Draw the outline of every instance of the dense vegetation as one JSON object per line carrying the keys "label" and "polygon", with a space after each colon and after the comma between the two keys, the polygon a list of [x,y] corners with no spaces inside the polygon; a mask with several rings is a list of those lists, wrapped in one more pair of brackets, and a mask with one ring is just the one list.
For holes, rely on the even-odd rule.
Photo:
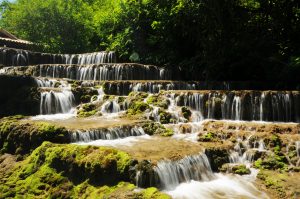
{"label": "dense vegetation", "polygon": [[226,80],[259,80],[270,81],[279,80],[283,81],[295,80],[300,73],[300,2],[295,0],[142,0],[43,0],[18,0],[14,3],[3,2],[0,25],[22,38],[46,45],[44,51],[68,53],[73,53],[100,50],[116,50],[121,61],[132,61],[181,68],[185,73],[187,79]]}

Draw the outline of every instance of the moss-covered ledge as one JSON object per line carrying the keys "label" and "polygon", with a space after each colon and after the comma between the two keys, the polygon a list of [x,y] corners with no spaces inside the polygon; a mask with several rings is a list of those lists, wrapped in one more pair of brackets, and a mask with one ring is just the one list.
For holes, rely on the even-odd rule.
{"label": "moss-covered ledge", "polygon": [[100,147],[82,146],[66,144],[55,144],[48,142],[44,142],[41,146],[34,150],[32,154],[23,161],[18,163],[13,172],[9,177],[0,179],[0,198],[14,197],[37,198],[110,198],[142,198],[146,199],[155,198],[166,199],[170,197],[161,193],[156,188],[151,188],[138,192],[133,191],[136,187],[130,183],[130,174],[129,169],[134,162],[130,156],[126,153],[118,150],[105,147]]}
{"label": "moss-covered ledge", "polygon": [[15,116],[13,117],[8,117],[0,119],[0,153],[8,153],[13,154],[24,155],[29,153],[33,150],[41,145],[45,141],[49,141],[57,143],[70,143],[70,138],[69,133],[66,128],[58,126],[44,122],[26,122],[22,120],[25,117],[21,116]]}

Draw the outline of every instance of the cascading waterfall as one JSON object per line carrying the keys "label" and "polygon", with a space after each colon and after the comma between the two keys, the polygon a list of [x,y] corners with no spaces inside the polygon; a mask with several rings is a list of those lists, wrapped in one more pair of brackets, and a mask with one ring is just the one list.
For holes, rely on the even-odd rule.
{"label": "cascading waterfall", "polygon": [[162,77],[159,70],[163,70],[155,66],[135,64],[99,64],[95,65],[43,65],[33,66],[34,75],[39,77],[58,78],[65,78],[79,80],[92,80],[96,81],[111,80],[145,80],[152,79],[156,80],[163,79],[170,79],[172,74],[165,72]]}
{"label": "cascading waterfall", "polygon": [[65,88],[69,87],[70,89],[70,87],[66,81],[53,79],[49,79],[45,78],[43,79],[39,78],[35,78],[36,84],[37,82],[38,87],[45,88]]}
{"label": "cascading waterfall", "polygon": [[250,143],[250,138],[251,140],[252,136],[251,134],[246,140],[242,140],[239,136],[237,139],[237,142],[235,146],[234,145],[234,150],[232,150],[229,157],[230,163],[235,164],[245,164],[249,169],[251,165],[252,164],[254,160],[254,152],[257,151],[261,151],[259,152],[266,151],[266,149],[265,144],[263,139],[260,139],[258,142],[257,140],[252,143]]}
{"label": "cascading waterfall", "polygon": [[170,190],[173,189],[181,183],[184,182],[188,182],[192,180],[201,181],[207,181],[213,179],[214,175],[211,169],[208,159],[205,154],[199,154],[201,155],[189,156],[185,157],[185,158],[175,162],[169,161],[165,161],[159,162],[157,166],[154,169],[158,176],[159,177],[160,187],[166,190]]}
{"label": "cascading waterfall", "polygon": [[117,113],[121,111],[121,107],[120,106],[117,102],[115,98],[114,100],[111,101],[109,100],[104,103],[101,108],[101,112],[104,113]]}
{"label": "cascading waterfall", "polygon": [[146,181],[146,183],[159,188],[176,199],[188,198],[191,199],[205,198],[210,199],[233,198],[245,198],[249,199],[258,198],[268,198],[266,195],[255,188],[252,183],[238,176],[227,176],[220,174],[213,173],[210,166],[207,156],[203,153],[199,154],[200,155],[189,156],[177,161],[173,161],[167,160],[159,162],[153,169],[153,174],[145,174],[143,170],[137,171],[136,181],[137,185],[142,188]]}
{"label": "cascading waterfall", "polygon": [[78,130],[72,133],[71,136],[71,141],[74,142],[89,142],[97,140],[112,140],[124,138],[132,136],[140,136],[145,135],[143,128],[135,126],[136,127],[119,127],[104,129],[94,129],[83,131]]}
{"label": "cascading waterfall", "polygon": [[[37,82],[38,87],[43,88],[47,88],[47,90],[42,90],[41,92],[40,113],[42,115],[48,115],[62,113],[67,114],[65,113],[70,113],[75,104],[75,98],[71,90],[71,86],[65,82],[63,81],[44,79],[35,78],[36,84]],[[49,88],[52,89],[56,89],[54,90],[49,90]]]}
{"label": "cascading waterfall", "polygon": [[[158,162],[157,166],[153,167],[154,172],[157,177],[155,184],[155,186],[165,190],[169,190],[173,189],[181,183],[184,182],[188,182],[192,180],[204,181],[213,179],[214,175],[211,169],[207,156],[203,153],[192,156],[188,156],[182,159],[177,161],[173,161],[167,160]],[[136,181],[138,186],[144,186],[140,183],[144,183],[147,180],[153,180],[151,179],[142,179],[144,175],[141,171],[137,173]]]}
{"label": "cascading waterfall", "polygon": [[68,90],[63,90],[60,92],[50,91],[46,91],[41,93],[40,113],[41,115],[45,114],[45,115],[61,113],[69,113],[74,105],[75,105],[75,100],[74,96],[72,92]]}
{"label": "cascading waterfall", "polygon": [[80,54],[53,54],[34,52],[26,50],[8,48],[0,48],[0,65],[11,66],[22,66],[42,64],[66,64],[71,65],[69,64],[85,65],[90,64],[111,63],[116,63],[116,57],[115,52],[109,51],[111,52],[99,52]]}
{"label": "cascading waterfall", "polygon": [[205,91],[197,93],[182,93],[176,97],[176,104],[179,106],[187,106],[200,112],[204,119],[243,120],[273,121],[288,122],[300,122],[300,103],[299,92],[281,91],[272,92],[266,91],[256,92],[258,91],[234,92],[216,91],[208,92]]}

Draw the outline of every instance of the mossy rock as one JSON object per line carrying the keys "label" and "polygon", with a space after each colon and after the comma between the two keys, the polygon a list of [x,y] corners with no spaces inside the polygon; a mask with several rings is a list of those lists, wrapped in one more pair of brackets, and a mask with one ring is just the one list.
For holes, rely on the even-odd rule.
{"label": "mossy rock", "polygon": [[171,123],[172,115],[168,112],[164,110],[160,109],[159,108],[159,112],[160,122],[163,124],[167,124]]}
{"label": "mossy rock", "polygon": [[[260,170],[260,171],[257,176],[257,178],[261,180],[265,186],[269,189],[273,189],[278,197],[279,198],[286,198],[287,194],[286,191],[282,185],[282,177],[279,177],[278,174],[276,174],[270,173],[264,170]],[[282,174],[284,178],[285,178],[289,177],[284,175],[286,174]]]}
{"label": "mossy rock", "polygon": [[144,190],[139,194],[138,193],[139,197],[139,198],[146,199],[170,199],[172,198],[168,195],[160,192],[159,191],[157,188],[151,187],[149,188],[148,188]]}
{"label": "mossy rock", "polygon": [[192,115],[192,114],[191,110],[187,107],[182,107],[181,110],[181,112],[184,118],[188,120],[189,120]]}
{"label": "mossy rock", "polygon": [[85,105],[81,106],[77,112],[77,116],[79,117],[86,118],[84,117],[89,117],[97,114],[98,112],[97,108],[98,109],[97,105],[89,103],[87,104],[83,104]]}
{"label": "mossy rock", "polygon": [[0,120],[0,143],[1,153],[19,154],[23,155],[28,153],[39,146],[45,141],[49,141],[57,143],[69,143],[70,139],[69,132],[65,128],[53,125],[45,122],[25,123],[14,118],[10,117],[11,118],[4,118]]}
{"label": "mossy rock", "polygon": [[198,141],[201,142],[213,142],[218,141],[216,133],[211,132],[207,132],[209,133],[206,133],[203,135],[199,137]]}
{"label": "mossy rock", "polygon": [[128,170],[131,160],[130,156],[126,153],[117,150],[104,147],[93,147],[85,146],[53,144],[49,142],[45,142],[40,146],[24,161],[18,163],[13,172],[8,178],[2,180],[0,187],[0,196],[5,198],[9,197],[42,198],[73,198],[82,197],[93,198],[96,196],[102,198],[109,198],[110,195],[118,194],[118,192],[130,192],[133,194],[134,185],[120,181],[128,181]]}
{"label": "mossy rock", "polygon": [[213,116],[214,116],[213,118],[217,119],[221,119],[222,117],[222,99],[218,97],[214,97],[216,98],[212,98],[215,100],[210,100],[206,101],[206,105],[205,103],[206,108],[210,107],[210,106],[214,105],[214,109]]}
{"label": "mossy rock", "polygon": [[209,160],[211,167],[213,171],[218,172],[225,163],[229,163],[229,153],[226,149],[214,147],[210,147],[205,149],[205,153],[207,156]]}
{"label": "mossy rock", "polygon": [[236,165],[232,167],[232,171],[234,174],[243,175],[247,175],[251,173],[250,169],[246,167],[246,166],[242,164],[243,165]]}
{"label": "mossy rock", "polygon": [[127,111],[127,114],[130,115],[135,115],[144,113],[146,110],[150,110],[152,108],[146,103],[142,102],[138,101],[139,102],[135,102],[130,105]]}
{"label": "mossy rock", "polygon": [[165,109],[167,109],[170,104],[170,101],[167,99],[162,95],[158,94],[155,94],[153,95],[149,97],[148,96],[147,102],[148,104],[159,107]]}
{"label": "mossy rock", "polygon": [[75,98],[76,104],[85,103],[86,103],[90,102],[92,97],[96,95],[98,95],[98,91],[95,89],[86,87],[76,86],[77,87],[72,87],[72,93],[73,93]]}
{"label": "mossy rock", "polygon": [[227,164],[222,165],[222,166],[219,170],[220,172],[224,172],[236,174],[241,175],[247,175],[251,173],[250,169],[245,166],[244,164],[238,165],[234,165],[226,163]]}
{"label": "mossy rock", "polygon": [[283,170],[287,170],[288,168],[288,161],[284,155],[279,155],[273,154],[275,155],[270,155],[266,157],[262,158],[260,158],[256,161],[254,162],[254,166],[255,168],[271,170],[278,170],[276,169]]}
{"label": "mossy rock", "polygon": [[151,135],[160,135],[165,137],[172,136],[174,133],[175,132],[171,129],[169,129],[165,127],[160,123],[156,123],[150,122],[149,123],[145,123],[142,127],[146,134]]}
{"label": "mossy rock", "polygon": [[149,187],[157,185],[156,184],[156,180],[158,176],[157,177],[155,171],[154,173],[153,165],[150,161],[146,160],[143,160],[136,165],[136,169],[139,173],[140,179],[136,179],[139,181],[135,183],[141,186],[139,187],[145,188]]}

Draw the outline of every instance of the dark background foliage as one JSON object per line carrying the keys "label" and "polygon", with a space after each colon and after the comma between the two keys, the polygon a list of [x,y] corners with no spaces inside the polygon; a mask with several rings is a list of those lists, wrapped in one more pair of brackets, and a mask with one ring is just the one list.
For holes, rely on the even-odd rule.
{"label": "dark background foliage", "polygon": [[300,2],[296,0],[68,0],[17,0],[13,3],[2,1],[0,25],[23,39],[27,39],[44,45],[43,51],[61,53],[78,53],[102,50],[113,50],[118,53],[119,61],[129,61],[178,68],[183,71],[183,78],[191,80],[234,80],[284,81],[297,80],[300,74]]}

